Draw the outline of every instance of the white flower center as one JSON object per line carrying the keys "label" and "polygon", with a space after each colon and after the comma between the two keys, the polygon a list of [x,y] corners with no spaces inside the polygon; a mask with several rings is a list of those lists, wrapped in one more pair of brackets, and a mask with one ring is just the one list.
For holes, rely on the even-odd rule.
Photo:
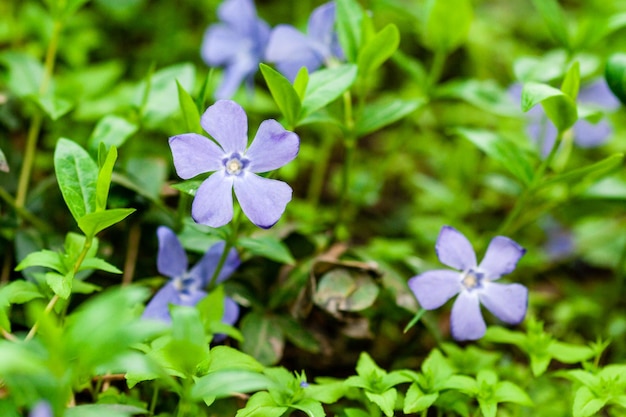
{"label": "white flower center", "polygon": [[481,272],[470,269],[463,273],[462,279],[461,281],[463,285],[467,290],[472,290],[481,287],[484,276],[485,275]]}
{"label": "white flower center", "polygon": [[235,158],[231,158],[233,159],[228,160],[225,165],[227,173],[233,175],[238,175],[241,171],[243,167],[242,163],[239,159]]}

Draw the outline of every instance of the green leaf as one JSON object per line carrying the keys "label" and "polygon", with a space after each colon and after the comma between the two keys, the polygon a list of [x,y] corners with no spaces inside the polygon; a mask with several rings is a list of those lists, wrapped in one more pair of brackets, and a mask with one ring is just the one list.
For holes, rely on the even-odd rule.
{"label": "green leaf", "polygon": [[244,340],[241,344],[242,351],[252,356],[261,363],[265,365],[270,365],[279,361],[282,356],[284,347],[284,336],[281,329],[272,318],[255,312],[250,312],[245,316],[241,322],[240,329],[244,336]]}
{"label": "green leaf", "polygon": [[104,211],[106,208],[109,190],[110,187],[112,174],[115,162],[117,158],[117,150],[115,146],[111,146],[106,156],[102,165],[99,169],[96,186],[96,212]]}
{"label": "green leaf", "polygon": [[366,105],[356,121],[355,127],[356,135],[359,137],[365,136],[401,119],[423,106],[427,101],[423,99],[419,99],[407,100],[395,98],[383,98]]}
{"label": "green leaf", "polygon": [[209,329],[212,322],[221,322],[224,314],[224,289],[223,285],[218,285],[205,297],[195,306],[198,310],[205,329]]}
{"label": "green leaf", "polygon": [[290,407],[303,411],[307,416],[312,417],[325,417],[326,415],[322,406],[320,402],[314,400],[309,398],[306,398],[290,404]]}
{"label": "green leaf", "polygon": [[70,271],[64,275],[54,272],[49,272],[45,274],[46,283],[47,283],[54,293],[63,299],[68,299],[71,293],[72,287],[72,282],[74,278],[74,274],[73,271]]}
{"label": "green leaf", "polygon": [[255,372],[263,372],[264,366],[251,356],[244,353],[237,349],[228,346],[220,345],[212,348],[210,352],[208,373],[211,373],[228,369],[233,369],[250,371]]}
{"label": "green leaf", "polygon": [[0,63],[7,67],[8,71],[8,75],[3,80],[8,90],[18,97],[23,98],[30,95],[36,96],[38,94],[41,82],[44,72],[43,66],[40,61],[36,59],[31,55],[26,53],[8,50],[0,54]]}
{"label": "green leaf", "polygon": [[386,26],[367,42],[359,52],[357,61],[359,72],[365,75],[378,69],[398,48],[400,40],[399,30],[395,24],[390,23]]}
{"label": "green leaf", "polygon": [[363,10],[356,0],[336,0],[336,24],[339,41],[345,56],[348,61],[353,63],[357,61],[358,52],[361,48],[362,36],[362,22],[364,14]]}
{"label": "green leaf", "polygon": [[610,88],[614,95],[624,104],[626,104],[626,53],[617,53],[610,55],[606,63],[605,72],[605,77]]}
{"label": "green leaf", "polygon": [[112,209],[86,214],[78,219],[78,227],[88,236],[94,236],[101,231],[121,221],[136,210],[133,208],[119,208],[117,209]]}
{"label": "green leaf", "polygon": [[545,84],[533,82],[529,82],[523,85],[522,96],[522,109],[526,112],[531,108],[538,104],[542,105],[546,114],[559,131],[564,131],[571,127],[578,119],[577,107],[574,101],[567,95],[560,90]]}
{"label": "green leaf", "polygon": [[434,402],[436,401],[439,396],[439,393],[424,394],[416,383],[413,383],[407,391],[404,401],[404,405],[403,412],[407,414],[420,412],[427,409],[431,407]]}
{"label": "green leaf", "polygon": [[517,117],[521,115],[518,104],[513,103],[509,93],[492,80],[485,80],[469,79],[467,80],[452,81],[437,87],[436,92],[436,96],[442,98],[454,98],[463,100],[481,109],[497,115]]}
{"label": "green leaf", "polygon": [[62,254],[58,252],[47,250],[43,250],[31,253],[24,258],[17,266],[14,270],[19,271],[28,268],[38,266],[50,268],[60,273],[65,274],[67,271],[63,261]]}
{"label": "green leaf", "polygon": [[123,404],[85,404],[67,408],[64,413],[64,417],[100,417],[104,416],[111,417],[126,417],[138,414],[143,414],[148,413],[146,409],[134,406]]}
{"label": "green leaf", "polygon": [[533,168],[528,154],[515,143],[504,138],[494,133],[482,130],[462,128],[458,128],[454,131],[471,142],[492,158],[502,164],[519,180],[524,184],[530,184],[533,174]]}
{"label": "green leaf", "polygon": [[578,95],[579,90],[580,86],[580,65],[578,61],[575,61],[570,67],[566,74],[561,86],[561,91],[575,101]]}
{"label": "green leaf", "polygon": [[396,401],[397,397],[397,393],[396,389],[392,388],[380,394],[375,393],[367,391],[365,391],[365,394],[368,399],[378,405],[379,407],[387,417],[390,417],[394,415],[394,408]]}
{"label": "green leaf", "polygon": [[268,389],[275,384],[269,377],[261,373],[243,369],[223,369],[208,374],[196,380],[191,392],[192,396],[199,399],[206,397],[210,397],[221,398],[230,396],[237,393],[245,393]]}
{"label": "green leaf", "polygon": [[478,390],[476,380],[468,376],[462,375],[452,375],[445,383],[443,389],[452,389],[474,396],[477,394]]}
{"label": "green leaf", "polygon": [[292,343],[299,348],[309,352],[316,353],[320,351],[320,343],[313,335],[313,334],[304,327],[296,320],[289,316],[279,316],[277,319],[277,323],[281,328],[286,338]]}
{"label": "green leaf", "polygon": [[497,411],[497,404],[495,401],[491,400],[487,400],[479,398],[480,399],[478,399],[481,412],[483,417],[496,417]]}
{"label": "green leaf", "polygon": [[522,405],[528,406],[532,406],[533,402],[526,392],[516,385],[511,382],[507,381],[502,381],[497,384],[493,397],[494,400],[499,403],[504,402],[510,402]]}
{"label": "green leaf", "polygon": [[334,314],[347,311],[361,311],[373,305],[378,296],[380,289],[373,279],[367,273],[351,273],[344,269],[334,269],[322,276],[319,282],[317,290],[314,295],[314,300],[315,304]]}
{"label": "green leaf", "polygon": [[1,148],[0,150],[0,171],[8,173],[10,170],[6,157]]}
{"label": "green leaf", "polygon": [[283,242],[272,236],[260,236],[258,237],[245,237],[238,239],[238,245],[247,250],[254,255],[263,257],[281,263],[291,265],[295,264],[295,260],[291,254],[287,246]]}
{"label": "green leaf", "polygon": [[309,80],[309,74],[307,68],[304,66],[300,68],[293,83],[293,87],[297,93],[300,101],[304,100],[306,88],[307,88]]}
{"label": "green leaf", "polygon": [[565,17],[561,8],[556,0],[531,0],[537,9],[547,26],[550,33],[556,41],[560,43],[561,46],[568,48],[570,44],[569,34]]}
{"label": "green leaf", "polygon": [[268,392],[257,392],[249,398],[244,408],[238,410],[236,417],[282,417],[289,408],[285,406],[278,406],[276,402]]}
{"label": "green leaf", "polygon": [[573,417],[587,417],[595,414],[605,406],[607,402],[607,398],[599,398],[587,387],[583,386],[578,389],[575,394],[573,406]]}
{"label": "green leaf", "polygon": [[325,106],[340,96],[351,87],[355,80],[358,72],[357,66],[352,64],[346,64],[332,68],[324,69],[317,71],[310,75],[309,80],[302,103],[301,119],[305,118],[309,115]]}
{"label": "green leaf", "polygon": [[546,186],[558,184],[577,185],[583,182],[586,184],[597,180],[612,173],[621,167],[625,155],[620,153],[612,155],[600,161],[585,167],[575,169],[555,176],[543,182],[541,186]]}
{"label": "green leaf", "polygon": [[187,131],[201,134],[203,131],[200,125],[200,115],[197,107],[192,97],[182,86],[178,81],[176,81],[178,92],[179,103],[185,123]]}
{"label": "green leaf", "polygon": [[473,10],[470,0],[429,0],[426,4],[425,17],[425,24],[423,30],[423,40],[425,46],[434,51],[438,51],[444,53],[449,53],[465,42],[470,28],[473,17]]}
{"label": "green leaf", "polygon": [[137,132],[138,126],[121,117],[113,115],[106,115],[98,121],[88,141],[88,148],[92,154],[95,154],[101,142],[108,148],[114,146],[118,148],[124,144],[128,138]]}
{"label": "green leaf", "polygon": [[271,94],[279,109],[285,118],[289,126],[292,127],[296,125],[301,106],[300,97],[288,79],[278,72],[265,64],[260,64],[261,71],[265,79]]}
{"label": "green leaf", "polygon": [[530,360],[531,370],[534,376],[537,377],[543,374],[547,369],[551,361],[551,356],[544,353],[539,353],[531,351],[529,352]]}
{"label": "green leaf", "polygon": [[594,352],[589,346],[581,346],[555,341],[553,341],[548,347],[548,353],[554,358],[563,363],[577,363],[582,362],[591,358],[594,356]]}
{"label": "green leaf", "polygon": [[182,182],[169,185],[173,188],[190,195],[193,197],[204,180],[188,180]]}
{"label": "green leaf", "polygon": [[37,298],[42,298],[43,296],[35,284],[31,282],[23,280],[18,280],[10,282],[9,284],[0,287],[1,298],[11,304],[22,304]]}
{"label": "green leaf", "polygon": [[57,143],[54,154],[54,163],[57,180],[64,199],[74,219],[78,220],[86,215],[95,211],[96,203],[96,184],[98,173],[98,168],[96,164],[86,151],[76,143],[68,139],[60,138]]}
{"label": "green leaf", "polygon": [[78,271],[94,269],[100,270],[111,273],[117,274],[121,274],[123,272],[113,265],[99,258],[91,257],[84,259]]}
{"label": "green leaf", "polygon": [[48,94],[44,96],[34,96],[33,99],[44,112],[54,121],[58,120],[61,117],[69,112],[73,108],[73,103],[68,100],[55,96],[51,94]]}

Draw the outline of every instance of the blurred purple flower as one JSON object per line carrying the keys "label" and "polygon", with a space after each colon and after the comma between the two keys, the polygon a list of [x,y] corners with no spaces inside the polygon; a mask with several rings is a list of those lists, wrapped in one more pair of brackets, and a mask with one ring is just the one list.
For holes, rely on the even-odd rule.
{"label": "blurred purple flower", "polygon": [[222,22],[210,26],[205,32],[201,49],[201,55],[204,61],[210,66],[224,66],[224,71],[222,81],[215,94],[216,98],[230,98],[245,79],[252,89],[253,78],[263,57],[270,33],[270,28],[268,24],[257,17],[256,9],[252,0],[225,0],[218,9],[218,16]]}
{"label": "blurred purple flower", "polygon": [[217,144],[204,136],[192,132],[171,137],[169,141],[177,174],[184,179],[189,179],[206,172],[215,171],[198,188],[192,206],[192,216],[196,222],[214,227],[219,227],[229,223],[233,216],[233,205],[232,192],[233,188],[242,210],[253,223],[262,228],[270,228],[279,220],[292,196],[292,189],[284,182],[259,176],[257,173],[267,172],[281,167],[295,158],[299,150],[299,138],[295,133],[285,130],[276,120],[266,120],[262,122],[251,145],[247,149],[247,117],[245,111],[235,102],[228,100],[220,100],[206,110],[201,119],[201,125],[215,140]]}
{"label": "blurred purple flower", "polygon": [[492,239],[481,263],[477,265],[475,253],[470,243],[465,236],[450,226],[445,226],[441,229],[436,245],[436,250],[439,260],[444,264],[460,271],[444,270],[434,270],[423,273],[410,279],[408,284],[421,306],[427,310],[437,309],[452,297],[458,294],[451,311],[451,333],[455,340],[476,340],[484,335],[486,328],[480,309],[480,303],[502,321],[509,324],[518,324],[524,319],[527,309],[528,289],[520,284],[503,284],[495,283],[500,277],[513,271],[518,261],[526,251],[516,243],[507,237],[497,236]]}
{"label": "blurred purple flower", "polygon": [[52,409],[52,408],[48,402],[42,400],[37,403],[31,410],[29,414],[29,417],[53,417],[54,415]]}
{"label": "blurred purple flower", "polygon": [[[224,249],[225,243],[220,241],[211,247],[191,270],[188,270],[188,262],[186,254],[179,240],[172,230],[161,225],[157,230],[159,245],[157,260],[157,270],[163,275],[171,279],[164,287],[159,290],[145,308],[142,317],[146,319],[155,319],[167,322],[171,322],[168,305],[172,304],[186,306],[194,306],[208,294],[203,290],[208,284],[214,273]],[[235,249],[231,249],[217,278],[216,282],[222,282],[232,274],[241,263]],[[235,323],[239,314],[239,306],[231,299],[226,296],[225,300],[223,322],[230,325]]]}
{"label": "blurred purple flower", "polygon": [[[538,105],[532,108],[527,112],[528,122],[527,131],[529,135],[541,148],[541,152],[544,157],[548,155],[553,145],[557,134],[557,130],[544,114],[542,107]],[[613,131],[607,119],[603,118],[595,124],[580,118],[573,126],[573,135],[575,144],[582,148],[589,148],[602,145],[608,138]],[[578,95],[578,103],[605,111],[609,111],[617,109],[620,103],[611,92],[603,77],[581,88]],[[516,101],[521,101],[522,84],[516,83],[509,88],[509,92]]]}
{"label": "blurred purple flower", "polygon": [[267,61],[275,63],[278,70],[288,78],[292,83],[301,67],[306,67],[309,73],[328,63],[331,59],[344,60],[344,55],[338,40],[337,34],[334,29],[336,9],[334,1],[320,6],[314,10],[309,18],[306,35],[289,25],[279,25],[274,28],[271,33],[265,56]]}

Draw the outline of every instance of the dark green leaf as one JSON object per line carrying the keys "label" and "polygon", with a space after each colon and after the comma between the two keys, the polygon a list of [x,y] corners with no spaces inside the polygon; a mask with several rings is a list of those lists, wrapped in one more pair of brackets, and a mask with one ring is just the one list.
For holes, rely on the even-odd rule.
{"label": "dark green leaf", "polygon": [[246,315],[241,322],[240,329],[244,337],[244,341],[241,345],[242,351],[252,356],[261,363],[265,365],[270,365],[279,361],[282,356],[284,347],[284,336],[281,329],[272,318],[255,312],[251,312]]}
{"label": "dark green leaf", "polygon": [[358,68],[360,73],[365,75],[377,69],[395,52],[399,45],[400,39],[398,28],[393,24],[388,24],[363,46],[358,55]]}
{"label": "dark green leaf", "polygon": [[251,254],[267,258],[274,261],[291,265],[295,264],[295,261],[288,248],[283,242],[272,236],[260,236],[258,237],[245,237],[238,239],[238,245],[243,248],[251,252]]}
{"label": "dark green leaf", "polygon": [[121,221],[136,210],[133,208],[120,208],[118,209],[112,209],[86,214],[78,219],[78,227],[88,236],[94,236],[101,231]]}
{"label": "dark green leaf", "polygon": [[177,80],[178,97],[180,106],[187,131],[201,134],[203,131],[200,125],[200,115],[197,107],[192,97],[181,85]]}
{"label": "dark green leaf", "polygon": [[364,13],[362,8],[356,0],[336,0],[336,22],[338,37],[345,56],[348,61],[353,63],[357,61],[358,52],[361,48],[362,36],[362,22]]}
{"label": "dark green leaf", "polygon": [[95,211],[96,203],[96,184],[98,173],[98,168],[96,164],[86,151],[76,143],[68,139],[62,138],[57,143],[54,154],[54,162],[56,177],[64,199],[73,216],[77,221],[84,216]]}
{"label": "dark green leaf", "polygon": [[425,22],[423,34],[423,39],[425,46],[434,51],[445,53],[451,52],[463,43],[468,35],[473,17],[472,5],[470,0],[430,0],[426,3]]}
{"label": "dark green leaf", "polygon": [[106,115],[98,121],[88,141],[88,148],[94,155],[100,143],[104,143],[107,148],[114,146],[119,147],[123,145],[129,137],[130,137],[138,130],[138,126],[121,117],[113,115]]}
{"label": "dark green leaf", "polygon": [[197,190],[204,180],[188,180],[182,182],[170,185],[171,187],[190,195],[194,197]]}
{"label": "dark green leaf", "polygon": [[261,71],[265,79],[271,94],[279,109],[285,118],[289,126],[291,127],[295,126],[300,112],[301,104],[300,99],[298,94],[290,82],[281,74],[265,64],[260,64]]}
{"label": "dark green leaf", "polygon": [[492,158],[502,164],[518,179],[524,184],[529,184],[533,175],[533,168],[528,154],[515,143],[497,135],[491,132],[481,130],[462,128],[458,128],[454,131],[471,142]]}
{"label": "dark green leaf", "polygon": [[560,43],[561,46],[568,48],[570,44],[568,28],[567,27],[567,22],[561,8],[556,0],[531,0],[539,12],[546,24],[550,33],[556,41]]}
{"label": "dark green leaf", "polygon": [[367,104],[362,112],[356,121],[355,129],[357,137],[361,137],[380,129],[403,118],[422,106],[427,102],[423,99],[419,99],[407,100],[395,98],[383,98],[371,103]]}
{"label": "dark green leaf", "polygon": [[316,353],[320,351],[320,342],[305,328],[296,320],[289,316],[281,316],[277,318],[277,322],[287,339],[296,346],[309,352]]}
{"label": "dark green leaf", "polygon": [[311,74],[302,103],[301,119],[305,118],[312,113],[333,101],[351,87],[355,80],[357,75],[357,65],[348,64],[332,68],[317,71]]}
{"label": "dark green leaf", "polygon": [[610,88],[614,95],[624,104],[626,104],[626,53],[615,53],[608,58],[605,69],[605,77]]}

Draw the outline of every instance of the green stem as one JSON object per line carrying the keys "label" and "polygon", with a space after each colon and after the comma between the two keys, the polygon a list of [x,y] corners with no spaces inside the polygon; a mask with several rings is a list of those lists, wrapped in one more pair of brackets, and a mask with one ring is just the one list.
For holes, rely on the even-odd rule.
{"label": "green stem", "polygon": [[[37,111],[33,117],[28,133],[24,157],[20,173],[15,201],[16,208],[23,208],[25,204],[27,194],[37,146],[37,142],[43,120],[43,116],[41,111]],[[58,20],[54,22],[52,36],[46,54],[44,66],[44,72],[39,90],[39,95],[45,95],[53,73],[62,25],[61,21]]]}
{"label": "green stem", "polygon": [[347,198],[351,181],[351,174],[356,144],[356,138],[354,134],[354,121],[352,111],[352,98],[350,92],[346,91],[343,95],[344,109],[344,121],[346,132],[344,139],[345,157],[342,172],[342,179],[338,205],[336,229],[335,227],[335,237],[337,237],[338,233],[343,227],[346,220],[346,214]]}
{"label": "green stem", "polygon": [[156,407],[157,399],[158,401],[159,388],[158,384],[154,383],[154,389],[149,409],[149,414],[150,416],[154,416],[154,412]]}
{"label": "green stem", "polygon": [[444,67],[447,56],[446,52],[439,50],[435,52],[431,68],[428,76],[427,83],[427,88],[430,95],[436,85],[440,79],[443,72]]}
{"label": "green stem", "polygon": [[230,251],[233,248],[236,241],[241,217],[241,210],[238,210],[232,223],[231,224],[231,231],[224,247],[224,250],[218,262],[218,264],[211,278],[207,287],[209,291],[213,289],[217,281],[217,279],[224,265]]}
{"label": "green stem", "polygon": [[308,201],[313,207],[317,207],[321,197],[330,160],[331,153],[334,143],[334,137],[326,131],[322,138],[321,148],[320,149],[312,170],[308,193]]}
{"label": "green stem", "polygon": [[519,199],[517,199],[513,209],[506,218],[498,230],[497,235],[505,235],[515,231],[523,224],[517,224],[518,219],[538,188],[541,184],[547,169],[551,164],[562,141],[564,132],[563,131],[559,131],[553,145],[547,158],[545,158],[537,169],[530,184],[523,192]]}
{"label": "green stem", "polygon": [[7,204],[13,208],[19,216],[30,223],[38,229],[43,232],[49,232],[53,230],[51,226],[34,215],[29,211],[23,207],[19,207],[16,201],[4,188],[0,187],[0,199],[4,200]]}

